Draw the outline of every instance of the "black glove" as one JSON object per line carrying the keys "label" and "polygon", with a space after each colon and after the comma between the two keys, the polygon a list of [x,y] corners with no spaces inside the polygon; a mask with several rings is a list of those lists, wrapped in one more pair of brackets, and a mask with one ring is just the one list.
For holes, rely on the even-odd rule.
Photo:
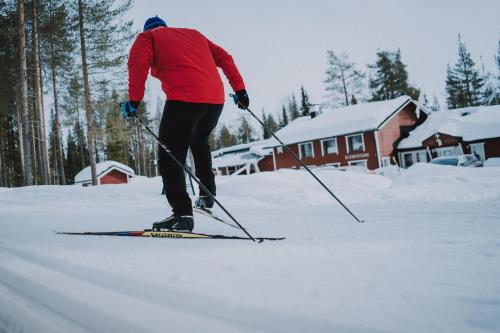
{"label": "black glove", "polygon": [[233,99],[236,105],[241,109],[247,109],[249,106],[249,98],[247,93],[245,89],[243,89],[238,91],[233,95]]}
{"label": "black glove", "polygon": [[135,114],[140,104],[140,100],[139,102],[133,101],[129,101],[121,104],[122,112],[124,118],[128,120],[133,114]]}

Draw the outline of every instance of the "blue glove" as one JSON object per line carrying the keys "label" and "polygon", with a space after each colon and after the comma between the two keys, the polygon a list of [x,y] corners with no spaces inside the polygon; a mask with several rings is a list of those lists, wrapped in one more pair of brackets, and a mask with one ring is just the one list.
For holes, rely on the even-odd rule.
{"label": "blue glove", "polygon": [[241,109],[247,109],[249,106],[249,97],[245,89],[243,89],[238,91],[233,95],[232,95],[234,103]]}
{"label": "blue glove", "polygon": [[128,119],[136,113],[138,108],[141,102],[129,101],[121,104],[122,112],[124,118],[128,120]]}

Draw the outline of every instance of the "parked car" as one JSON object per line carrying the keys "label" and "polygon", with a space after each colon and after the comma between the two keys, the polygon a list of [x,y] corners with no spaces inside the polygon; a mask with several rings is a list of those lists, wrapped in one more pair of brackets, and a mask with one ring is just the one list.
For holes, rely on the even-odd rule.
{"label": "parked car", "polygon": [[464,167],[483,167],[483,162],[479,158],[472,154],[463,154],[465,155],[447,156],[439,157],[432,160],[428,163],[439,165],[444,165]]}

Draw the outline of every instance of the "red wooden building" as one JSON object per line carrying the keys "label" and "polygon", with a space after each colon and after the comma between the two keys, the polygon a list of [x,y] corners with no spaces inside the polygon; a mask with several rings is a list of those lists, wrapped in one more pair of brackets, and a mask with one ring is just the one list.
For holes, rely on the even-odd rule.
{"label": "red wooden building", "polygon": [[[407,136],[409,132],[425,121],[428,112],[422,108],[417,108],[417,104],[409,96],[402,96],[393,100],[360,104],[326,111],[315,117],[302,117],[295,120],[288,126],[277,132],[278,137],[282,140],[307,164],[312,166],[329,165],[338,167],[343,166],[362,166],[370,169],[374,169],[391,164],[391,160],[397,156],[397,145],[400,140]],[[287,168],[298,168],[299,165],[276,141],[273,146],[274,169]]]}
{"label": "red wooden building", "polygon": [[[426,120],[428,112],[425,108],[417,108],[417,103],[407,96],[402,96],[392,100],[368,103],[333,109],[329,109],[311,116],[297,118],[288,125],[277,132],[277,136],[308,165],[315,166],[329,165],[334,166],[363,166],[369,169],[375,169],[379,167],[388,165],[397,158],[397,146],[400,140],[408,136],[409,132]],[[290,156],[276,140],[270,139],[244,145],[240,145],[222,149],[214,153],[214,168],[220,175],[244,173],[242,168],[247,168],[244,163],[243,155],[253,156],[253,168],[248,171],[270,171],[282,168],[299,168],[299,163]]]}
{"label": "red wooden building", "polygon": [[409,137],[401,141],[398,145],[398,155],[402,167],[408,167],[417,162],[426,162],[434,158],[442,156],[466,154],[475,154],[484,161],[490,158],[500,158],[500,105],[495,106],[483,106],[444,111],[430,114],[426,122],[410,133]]}
{"label": "red wooden building", "polygon": [[[99,185],[114,184],[125,184],[129,182],[129,178],[136,176],[134,170],[127,166],[121,163],[114,161],[104,161],[106,162],[97,163],[96,166],[97,179]],[[84,186],[92,185],[90,165],[79,172],[75,177],[75,184],[80,184]]]}

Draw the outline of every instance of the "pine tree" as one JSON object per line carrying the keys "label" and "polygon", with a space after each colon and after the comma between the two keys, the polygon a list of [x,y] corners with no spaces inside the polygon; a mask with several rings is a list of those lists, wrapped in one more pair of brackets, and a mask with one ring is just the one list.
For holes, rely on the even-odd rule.
{"label": "pine tree", "polygon": [[[122,163],[128,165],[130,160],[129,147],[130,135],[127,122],[120,113],[110,108],[106,114],[105,133],[106,131],[105,144],[105,150],[107,159],[117,161]],[[119,97],[116,91],[112,91],[112,101],[118,105]]]}
{"label": "pine tree", "polygon": [[401,52],[398,48],[397,52],[381,51],[377,52],[377,61],[373,64],[367,66],[372,70],[372,73],[369,82],[370,89],[372,90],[372,101],[377,101],[393,99],[405,94],[415,99],[417,99],[420,93],[418,89],[409,84],[408,79],[408,73],[406,69],[406,65],[401,61]]}
{"label": "pine tree", "polygon": [[498,71],[497,80],[497,84],[495,89],[494,87],[495,92],[493,94],[494,97],[491,104],[496,104],[494,105],[500,104],[500,41],[499,39],[498,45],[498,49],[496,57],[496,62]]}
{"label": "pine tree", "polygon": [[332,51],[328,49],[327,54],[328,59],[327,61],[328,67],[326,72],[327,76],[326,80],[324,81],[327,85],[326,90],[331,93],[331,98],[334,105],[342,105],[346,106],[350,105],[349,95],[353,96],[356,95],[361,96],[364,86],[363,82],[365,78],[365,74],[355,68],[355,63],[349,61],[347,53],[342,53],[338,56]]}
{"label": "pine tree", "polygon": [[32,43],[33,67],[32,69],[34,73],[33,78],[33,87],[35,99],[34,108],[37,124],[37,134],[39,150],[40,169],[43,181],[42,184],[50,184],[50,173],[48,147],[47,134],[45,122],[45,117],[43,95],[40,54],[40,42],[38,26],[39,15],[38,14],[38,0],[32,0],[31,6],[32,12],[31,22],[32,24],[32,29],[31,33]]}
{"label": "pine tree", "polygon": [[82,170],[81,163],[80,150],[70,131],[67,138],[67,150],[65,163],[64,163],[66,179],[66,183],[70,184],[74,183],[74,178],[79,171]]}
{"label": "pine tree", "polygon": [[[58,145],[62,147],[61,134],[61,121],[59,93],[60,89],[60,85],[66,83],[67,79],[66,73],[70,73],[74,62],[73,55],[76,46],[76,42],[71,31],[72,28],[68,9],[64,1],[58,0],[46,0],[42,3],[44,6],[41,11],[40,20],[40,30],[41,44],[44,49],[48,51],[41,54],[41,60],[45,67],[49,70],[51,80],[55,122],[54,135],[55,140],[61,140]],[[65,184],[66,179],[65,172],[63,151],[60,149],[57,164],[61,184]]]}
{"label": "pine tree", "polygon": [[470,54],[466,48],[465,44],[459,35],[458,42],[458,59],[453,69],[448,66],[447,70],[446,89],[448,95],[447,100],[448,108],[451,109],[480,105],[482,101],[482,94],[484,83],[483,79],[476,68]]}
{"label": "pine tree", "polygon": [[465,99],[465,95],[462,89],[459,79],[452,69],[448,63],[447,65],[446,89],[447,96],[446,99],[448,109],[452,110],[458,108],[466,103]]}
{"label": "pine tree", "polygon": [[20,96],[19,100],[20,104],[20,114],[22,118],[23,148],[24,155],[22,160],[23,180],[24,185],[33,185],[32,159],[30,137],[30,129],[28,109],[28,92],[27,73],[26,50],[25,17],[24,0],[18,0],[18,20],[19,42],[19,55],[20,67],[19,86]]}
{"label": "pine tree", "polygon": [[[272,115],[273,114],[266,115],[264,109],[262,112],[262,116],[263,122],[266,126],[268,128],[273,132],[276,132],[279,128],[279,126]],[[263,139],[267,139],[271,137],[271,135],[267,129],[263,127],[262,129],[263,131]]]}
{"label": "pine tree", "polygon": [[242,116],[240,119],[240,125],[237,131],[237,136],[239,144],[240,143],[248,143],[254,141],[255,141],[254,134],[254,130],[251,125],[246,118],[246,117]]}
{"label": "pine tree", "polygon": [[312,104],[310,102],[309,97],[306,91],[302,85],[301,88],[301,105],[300,109],[302,114],[302,116],[309,116]]}
{"label": "pine tree", "polygon": [[498,43],[498,48],[496,57],[496,61],[498,72],[497,81],[498,79],[498,87],[500,90],[500,39]]}
{"label": "pine tree", "polygon": [[288,108],[290,117],[290,121],[292,121],[297,118],[300,117],[299,107],[298,107],[296,98],[294,93],[293,92],[290,99],[289,97],[289,103]]}
{"label": "pine tree", "polygon": [[433,112],[437,112],[440,111],[440,105],[438,100],[436,96],[437,95],[433,95],[433,100],[432,104],[430,108]]}
{"label": "pine tree", "polygon": [[354,95],[351,95],[351,99],[350,103],[351,105],[355,105],[359,103],[358,102]]}
{"label": "pine tree", "polygon": [[214,151],[219,149],[220,148],[218,142],[217,137],[217,133],[214,129],[209,135],[209,144],[211,151]]}
{"label": "pine tree", "polygon": [[282,107],[282,112],[279,123],[279,128],[282,128],[288,125],[289,122],[288,117],[287,111],[285,106],[283,104]]}
{"label": "pine tree", "polygon": [[24,162],[22,119],[20,110],[19,95],[19,45],[17,4],[14,0],[0,5],[0,43],[1,47],[0,56],[0,71],[1,75],[0,88],[0,186],[6,187],[21,186],[23,181],[23,176]]}
{"label": "pine tree", "polygon": [[220,129],[219,134],[219,139],[218,137],[219,147],[222,148],[232,146],[236,144],[237,143],[237,139],[235,135],[234,136],[224,124]]}
{"label": "pine tree", "polygon": [[[108,71],[118,68],[125,63],[126,56],[126,46],[129,42],[132,36],[130,32],[132,22],[123,20],[124,15],[131,5],[130,0],[120,6],[113,8],[114,3],[104,0],[96,0],[85,2],[82,0],[78,0],[78,6],[77,10],[78,16],[82,65],[82,72],[84,87],[84,96],[87,125],[87,136],[90,155],[90,160],[92,179],[92,184],[97,186],[96,163],[96,156],[94,118],[92,107],[92,100],[90,88],[90,75],[99,73],[99,71]],[[91,73],[89,69],[93,70]]]}
{"label": "pine tree", "polygon": [[58,126],[55,115],[54,109],[51,109],[50,118],[49,137],[48,144],[50,168],[53,171],[51,177],[51,183],[56,184],[65,184],[66,180],[61,178],[65,173],[57,172],[60,168],[64,168],[64,162],[60,167],[60,156],[63,156],[63,160],[64,158],[63,148],[61,145],[61,140],[57,136],[59,135]]}

